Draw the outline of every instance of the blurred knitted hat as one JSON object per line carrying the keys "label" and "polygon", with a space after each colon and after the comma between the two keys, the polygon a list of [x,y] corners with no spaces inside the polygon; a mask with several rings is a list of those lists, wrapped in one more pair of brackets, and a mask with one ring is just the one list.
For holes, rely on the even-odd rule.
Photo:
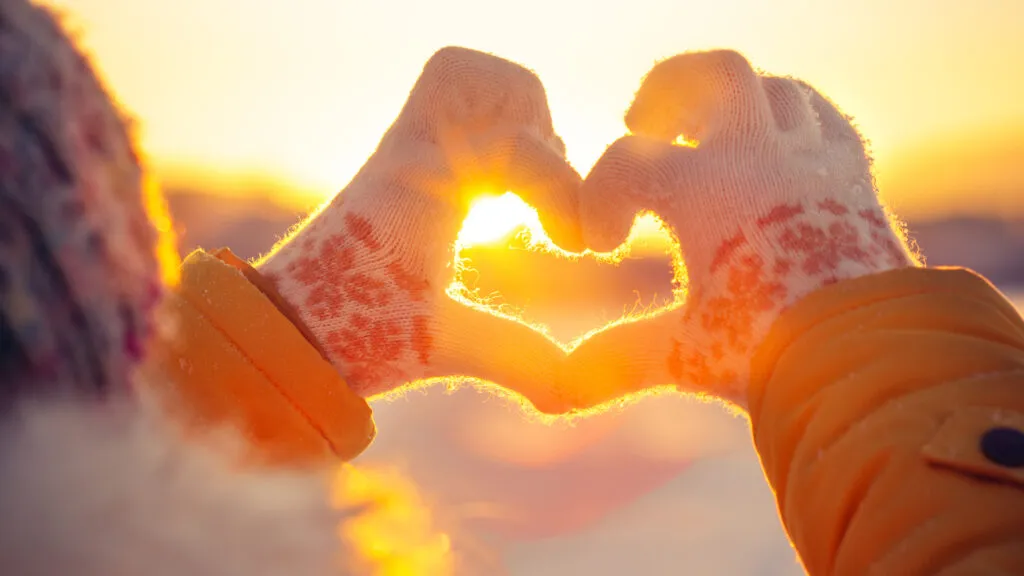
{"label": "blurred knitted hat", "polygon": [[0,0],[0,405],[23,394],[82,393],[101,397],[128,384],[130,371],[142,357],[145,342],[153,328],[153,311],[163,288],[157,256],[161,236],[150,217],[142,171],[125,122],[109,98],[86,58],[77,50],[52,12],[24,0]]}

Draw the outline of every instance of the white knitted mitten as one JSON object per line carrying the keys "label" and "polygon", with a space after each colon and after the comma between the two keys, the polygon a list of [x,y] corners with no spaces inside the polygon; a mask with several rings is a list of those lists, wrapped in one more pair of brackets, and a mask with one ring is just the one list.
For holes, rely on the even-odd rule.
{"label": "white knitted mitten", "polygon": [[679,240],[688,276],[686,305],[657,317],[609,329],[584,342],[572,355],[567,368],[586,404],[651,386],[673,383],[688,391],[709,394],[744,406],[751,355],[782,311],[803,297],[833,282],[916,264],[875,193],[870,161],[858,132],[831,103],[800,80],[757,75],[743,56],[729,50],[679,55],[655,66],[645,79],[625,119],[632,134],[611,145],[583,185],[579,202],[584,239],[594,249],[607,250],[623,242],[637,212],[650,211],[660,216]]}
{"label": "white knitted mitten", "polygon": [[257,267],[275,282],[280,293],[296,309],[326,353],[356,392],[364,396],[378,395],[415,380],[462,375],[498,382],[540,404],[553,382],[555,365],[565,357],[561,349],[527,326],[456,303],[445,293],[453,278],[453,245],[472,200],[482,194],[512,191],[537,208],[547,232],[564,247],[581,248],[576,200],[581,179],[565,160],[564,145],[554,131],[544,89],[532,71],[493,56],[460,48],[445,48],[428,60],[401,113],[351,184]]}

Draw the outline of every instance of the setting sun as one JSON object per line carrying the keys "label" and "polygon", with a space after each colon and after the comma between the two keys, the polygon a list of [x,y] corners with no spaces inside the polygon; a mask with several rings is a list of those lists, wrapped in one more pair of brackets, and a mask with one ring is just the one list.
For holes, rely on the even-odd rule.
{"label": "setting sun", "polygon": [[[514,233],[524,231],[529,234],[529,244],[546,246],[548,250],[560,251],[558,247],[552,244],[541,224],[537,210],[513,193],[507,192],[499,196],[491,195],[484,196],[473,202],[457,239],[457,244],[462,248],[499,243],[508,239]],[[637,215],[629,239],[622,248],[636,254],[663,253],[674,245],[674,240],[656,215],[648,213]]]}
{"label": "setting sun", "polygon": [[499,242],[518,230],[525,228],[536,238],[542,235],[542,229],[537,212],[515,194],[508,192],[499,196],[485,196],[474,202],[465,220],[457,242],[463,247]]}

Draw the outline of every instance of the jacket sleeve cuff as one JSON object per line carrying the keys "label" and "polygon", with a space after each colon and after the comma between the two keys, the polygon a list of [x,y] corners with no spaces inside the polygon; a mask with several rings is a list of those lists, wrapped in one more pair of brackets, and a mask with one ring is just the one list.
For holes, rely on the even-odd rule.
{"label": "jacket sleeve cuff", "polygon": [[205,425],[231,424],[240,429],[263,459],[293,463],[314,461],[332,455],[348,461],[368,447],[376,432],[367,402],[354,393],[295,321],[253,269],[225,249],[212,253],[195,250],[183,263],[180,285],[166,304],[174,328],[153,351],[163,377],[173,387],[179,409],[185,413],[186,418]]}
{"label": "jacket sleeve cuff", "polygon": [[1024,476],[983,454],[984,439],[989,430],[1024,426],[1024,397],[1020,394],[1024,364],[1024,321],[1008,300],[980,276],[966,270],[907,268],[840,282],[813,293],[782,314],[752,360],[748,399],[753,438],[787,531],[809,573],[864,574],[982,573],[987,569],[1018,573],[1020,555],[1005,554],[1012,548],[1020,549],[1020,522],[1024,507],[1019,488]]}

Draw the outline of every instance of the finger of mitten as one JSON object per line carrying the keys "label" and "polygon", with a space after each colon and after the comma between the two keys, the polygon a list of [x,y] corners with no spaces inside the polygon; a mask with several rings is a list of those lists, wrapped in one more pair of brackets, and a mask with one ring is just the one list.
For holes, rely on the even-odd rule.
{"label": "finger of mitten", "polygon": [[807,93],[798,84],[787,78],[772,76],[763,76],[762,85],[777,127],[781,130],[790,130],[802,124],[813,120],[813,115],[810,107]]}
{"label": "finger of mitten", "polygon": [[785,145],[792,151],[807,151],[820,150],[822,143],[822,134],[817,121],[816,114],[810,103],[811,94],[804,85],[793,79],[774,76],[762,76],[762,85],[775,122],[777,140]]}
{"label": "finger of mitten", "polygon": [[809,93],[809,102],[816,115],[824,139],[828,141],[852,141],[858,144],[864,143],[862,137],[853,125],[851,118],[839,110],[838,106],[806,82],[802,80],[793,80]]}
{"label": "finger of mitten", "polygon": [[[572,392],[572,409],[587,409],[658,386],[678,384],[672,372],[672,354],[677,345],[683,314],[681,309],[673,309],[652,317],[619,324],[592,335],[572,351],[562,369],[559,388]],[[691,345],[687,343],[684,348],[689,349]]]}
{"label": "finger of mitten", "polygon": [[560,143],[554,133],[545,91],[539,78],[531,71],[520,65],[486,53],[459,47],[446,47],[435,53],[425,65],[395,125],[404,135],[440,144],[448,130],[483,132],[500,125],[528,126],[537,131],[541,137]]}
{"label": "finger of mitten", "polygon": [[438,302],[432,324],[434,328],[430,337],[432,341],[429,374],[434,377],[469,377],[493,383],[523,396],[539,410],[546,413],[565,413],[570,407],[569,399],[558,388],[556,379],[559,364],[564,361],[564,352],[551,340],[536,330],[511,318],[499,315],[444,297]]}
{"label": "finger of mitten", "polygon": [[581,181],[579,174],[566,162],[563,152],[530,131],[520,130],[503,137],[492,137],[487,134],[486,145],[469,162],[479,162],[479,169],[474,171],[479,175],[479,182],[492,181],[484,186],[493,190],[514,192],[530,205],[537,209],[541,223],[549,237],[559,246],[573,252],[580,251],[584,248],[579,221],[579,192]]}
{"label": "finger of mitten", "polygon": [[580,250],[582,246],[578,224],[577,199],[580,176],[566,163],[564,143],[554,132],[543,85],[533,72],[515,63],[481,52],[450,46],[435,53],[425,66],[406,106],[384,144],[398,140],[404,151],[413,148],[406,138],[422,139],[438,146],[443,163],[449,166],[457,185],[446,188],[457,194],[479,194],[482,189],[516,192],[538,210],[542,224],[555,242],[569,250]]}
{"label": "finger of mitten", "polygon": [[681,135],[688,140],[702,142],[723,138],[758,138],[766,136],[772,130],[773,118],[760,79],[746,59],[738,53],[730,50],[720,50],[681,54],[656,64],[645,78],[626,116],[626,124],[632,132],[665,141],[672,141]]}
{"label": "finger of mitten", "polygon": [[686,225],[688,216],[677,193],[678,183],[683,182],[690,168],[692,151],[640,136],[628,136],[619,139],[608,148],[585,179],[580,189],[579,198],[580,224],[584,241],[589,248],[601,252],[611,251],[626,241],[638,213],[649,211],[656,213],[675,231]]}
{"label": "finger of mitten", "polygon": [[874,202],[876,194],[870,177],[871,169],[871,160],[867,152],[865,140],[855,127],[852,118],[844,113],[830,100],[807,83],[801,80],[794,80],[808,93],[810,106],[815,115],[824,146],[828,148],[828,156],[832,161],[829,169],[837,180],[860,180],[860,191],[867,194],[860,200]]}

